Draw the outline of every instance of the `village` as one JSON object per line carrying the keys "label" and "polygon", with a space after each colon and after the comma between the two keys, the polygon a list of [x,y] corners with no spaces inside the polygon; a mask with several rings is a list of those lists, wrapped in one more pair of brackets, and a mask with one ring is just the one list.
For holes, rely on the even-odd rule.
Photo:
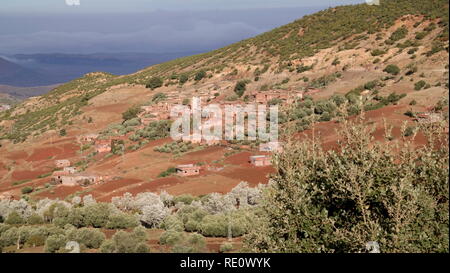
{"label": "village", "polygon": [[[57,170],[52,173],[51,180],[52,185],[72,186],[86,186],[103,183],[110,181],[114,178],[105,174],[89,173],[79,171],[73,166],[69,160],[58,160],[54,162]],[[141,105],[139,115],[140,125],[136,129],[142,129],[154,122],[165,120],[172,120],[175,118],[170,115],[171,108],[180,104],[180,98],[174,94],[168,94],[166,100],[148,105]],[[280,105],[289,105],[298,100],[302,100],[309,95],[320,93],[320,89],[309,89],[303,92],[292,92],[284,90],[260,91],[256,91],[250,92],[251,103],[258,105],[268,105],[275,100],[278,100]],[[110,153],[116,143],[123,143],[129,140],[130,135],[134,132],[130,132],[123,135],[115,136],[103,137],[98,133],[91,133],[78,136],[76,141],[81,145],[93,145],[96,154],[103,155]],[[283,151],[283,143],[276,141],[268,141],[259,144],[259,150],[262,154],[255,154],[248,156],[248,163],[255,167],[261,167],[272,166],[270,153],[279,153]],[[220,139],[206,139],[200,135],[190,135],[181,137],[180,141],[185,143],[208,146],[216,146],[220,145],[226,147],[230,145],[229,141]],[[182,177],[198,176],[205,170],[211,166],[199,166],[194,162],[187,164],[177,165],[175,175]],[[434,113],[430,110],[429,112],[418,113],[414,120],[419,123],[435,123],[443,119],[440,113]],[[214,104],[216,97],[212,96],[208,96],[208,93],[201,93],[199,98],[208,101],[207,105]],[[227,105],[239,105],[239,102],[220,101],[218,104],[223,111]],[[210,115],[208,116],[202,116],[202,121],[207,120],[214,117]],[[192,105],[184,105],[190,109],[192,109]]]}

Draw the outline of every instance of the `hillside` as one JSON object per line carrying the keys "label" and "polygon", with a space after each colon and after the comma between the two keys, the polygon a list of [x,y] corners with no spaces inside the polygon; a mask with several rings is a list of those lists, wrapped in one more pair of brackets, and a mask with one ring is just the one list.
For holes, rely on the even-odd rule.
{"label": "hillside", "polygon": [[[393,137],[400,138],[400,129],[405,123],[413,128],[415,113],[446,110],[448,91],[448,3],[440,0],[418,1],[390,0],[379,6],[357,5],[332,8],[310,15],[261,35],[212,52],[179,59],[150,67],[129,75],[119,76],[101,72],[87,74],[83,77],[59,86],[43,96],[29,99],[7,111],[0,113],[0,134],[2,138],[2,151],[0,191],[19,193],[21,188],[28,185],[38,188],[36,197],[61,197],[88,192],[104,200],[125,192],[155,191],[166,190],[173,194],[187,193],[201,195],[216,191],[227,192],[243,180],[251,184],[266,183],[273,168],[257,169],[248,164],[248,157],[258,153],[255,147],[241,143],[232,143],[227,146],[190,146],[175,144],[167,137],[167,120],[141,127],[141,121],[123,119],[123,113],[134,106],[152,105],[157,98],[174,106],[197,95],[203,97],[205,102],[224,103],[253,102],[252,93],[262,93],[274,90],[286,94],[303,93],[305,100],[291,105],[282,104],[282,123],[295,125],[296,133],[310,134],[312,126],[316,128],[325,146],[331,148],[336,147],[338,108],[348,103],[346,110],[350,116],[365,110],[376,127],[377,140],[382,140],[385,119],[392,128]],[[118,182],[83,188],[46,187],[56,159],[69,159],[82,169],[116,178]],[[79,135],[96,133],[104,137],[124,137],[124,153],[96,154],[93,145],[82,145],[75,140]],[[177,165],[196,163],[215,166],[222,171],[208,171],[196,178],[160,177],[161,173]],[[235,90],[239,83],[244,87],[240,97]],[[358,105],[360,95],[366,96],[363,106]],[[312,118],[318,122],[311,125]],[[419,145],[424,138],[418,138]]]}

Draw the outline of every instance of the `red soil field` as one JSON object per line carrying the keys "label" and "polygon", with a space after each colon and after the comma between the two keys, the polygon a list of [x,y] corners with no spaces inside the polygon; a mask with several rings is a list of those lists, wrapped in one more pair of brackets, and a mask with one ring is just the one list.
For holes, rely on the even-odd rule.
{"label": "red soil field", "polygon": [[8,154],[6,157],[7,158],[13,160],[18,160],[25,159],[29,156],[28,155],[25,151],[16,151],[18,152],[13,152]]}
{"label": "red soil field", "polygon": [[58,199],[63,200],[69,195],[79,192],[85,189],[80,186],[79,186],[70,187],[61,185],[46,191],[34,195],[35,197],[40,198]]}
{"label": "red soil field", "polygon": [[256,167],[250,166],[252,167],[243,167],[233,168],[224,171],[221,175],[241,181],[245,181],[249,183],[250,186],[255,186],[262,183],[268,183],[268,174],[275,173],[275,169],[271,166],[261,167]]}
{"label": "red soil field", "polygon": [[251,163],[250,165],[249,160],[250,156],[252,156],[252,153],[248,152],[242,152],[230,156],[226,158],[224,162],[228,164],[237,165],[244,165],[250,167],[251,167]]}
{"label": "red soil field", "polygon": [[162,178],[147,182],[138,181],[135,186],[128,187],[124,187],[116,188],[114,193],[113,190],[105,191],[106,194],[99,198],[98,200],[104,202],[110,202],[112,197],[121,196],[125,193],[128,192],[134,195],[143,192],[153,192],[158,193],[162,190],[168,187],[178,184],[182,183],[181,179],[177,177],[169,177],[165,178]]}
{"label": "red soil field", "polygon": [[31,179],[35,179],[40,175],[48,173],[49,172],[41,170],[35,171],[27,171],[23,170],[25,171],[14,171],[12,174],[12,178],[17,181]]}

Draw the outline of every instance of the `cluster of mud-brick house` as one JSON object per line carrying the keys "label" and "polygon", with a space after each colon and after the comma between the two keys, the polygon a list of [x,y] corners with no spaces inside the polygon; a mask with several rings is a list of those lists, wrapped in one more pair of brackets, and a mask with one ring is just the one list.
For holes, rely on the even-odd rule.
{"label": "cluster of mud-brick house", "polygon": [[82,185],[80,186],[95,184],[99,182],[107,179],[107,177],[100,176],[95,174],[83,173],[78,172],[77,168],[72,166],[69,160],[56,160],[54,165],[58,168],[62,168],[62,170],[54,171],[51,177],[51,182],[56,185],[59,184],[66,186],[73,186]]}

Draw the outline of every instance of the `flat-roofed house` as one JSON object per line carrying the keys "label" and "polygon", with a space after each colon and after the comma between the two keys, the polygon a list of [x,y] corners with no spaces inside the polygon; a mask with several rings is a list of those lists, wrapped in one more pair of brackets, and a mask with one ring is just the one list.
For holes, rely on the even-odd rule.
{"label": "flat-roofed house", "polygon": [[69,174],[75,174],[77,172],[77,168],[75,167],[64,167],[63,171],[67,172]]}
{"label": "flat-roofed house", "polygon": [[60,181],[63,186],[84,186],[92,184],[95,184],[102,180],[102,178],[96,175],[90,174],[70,174],[62,176],[61,177]]}
{"label": "flat-roofed house", "polygon": [[199,175],[201,167],[200,166],[196,166],[193,164],[188,164],[186,165],[181,165],[177,166],[176,171],[177,169],[177,175],[182,176],[192,176]]}
{"label": "flat-roofed house", "polygon": [[96,152],[101,153],[107,153],[111,151],[112,150],[111,145],[111,140],[107,139],[109,140],[99,140],[95,142],[95,148]]}
{"label": "flat-roofed house", "polygon": [[99,134],[85,134],[87,135],[83,135],[79,137],[78,138],[78,142],[83,143],[90,143],[95,141],[99,136]]}
{"label": "flat-roofed house", "polygon": [[259,155],[255,156],[250,156],[250,163],[255,166],[260,167],[264,166],[268,166],[272,165],[271,163],[271,159],[269,156],[265,155]]}
{"label": "flat-roofed house", "polygon": [[56,160],[55,163],[56,167],[59,168],[69,167],[71,164],[72,163],[68,160],[64,159],[65,160]]}

